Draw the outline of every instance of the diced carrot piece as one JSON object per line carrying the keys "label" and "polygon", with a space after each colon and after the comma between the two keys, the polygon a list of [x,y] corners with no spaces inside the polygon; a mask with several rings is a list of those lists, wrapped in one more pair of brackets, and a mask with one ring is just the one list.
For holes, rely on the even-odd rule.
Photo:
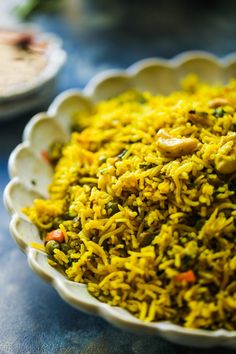
{"label": "diced carrot piece", "polygon": [[50,162],[50,157],[48,151],[46,150],[42,150],[41,152],[41,156],[44,160],[45,162],[50,163],[51,161]]}
{"label": "diced carrot piece", "polygon": [[189,282],[196,282],[196,280],[197,280],[195,275],[193,271],[191,270],[189,271],[177,274],[174,278],[176,282],[180,282],[184,281]]}
{"label": "diced carrot piece", "polygon": [[56,241],[60,243],[64,242],[65,238],[63,232],[59,229],[55,230],[54,230],[48,233],[47,234],[46,239],[45,237],[45,241],[49,241],[52,240]]}

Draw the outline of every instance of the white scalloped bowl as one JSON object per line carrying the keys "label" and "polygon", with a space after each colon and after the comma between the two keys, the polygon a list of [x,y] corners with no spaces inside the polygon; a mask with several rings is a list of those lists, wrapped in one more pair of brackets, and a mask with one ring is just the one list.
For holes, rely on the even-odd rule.
{"label": "white scalloped bowl", "polygon": [[[136,318],[126,311],[117,307],[112,307],[97,300],[88,293],[86,285],[76,283],[68,280],[60,273],[48,264],[46,255],[34,249],[29,245],[32,241],[42,243],[36,227],[21,213],[21,208],[32,203],[35,197],[47,197],[47,187],[51,180],[52,170],[40,155],[40,151],[49,147],[51,143],[59,140],[63,142],[68,141],[71,121],[74,112],[82,110],[90,110],[95,102],[106,99],[130,88],[135,88],[139,90],[148,90],[152,93],[167,93],[178,87],[179,80],[189,73],[194,72],[198,74],[200,78],[211,83],[224,82],[231,78],[236,76],[236,55],[232,54],[220,60],[214,56],[204,52],[187,52],[170,60],[156,59],[149,59],[138,62],[125,71],[111,71],[100,74],[90,81],[83,92],[76,90],[67,91],[61,94],[53,101],[47,113],[41,113],[33,117],[27,125],[24,132],[23,143],[17,146],[10,156],[9,163],[9,172],[11,180],[5,189],[4,194],[5,204],[11,215],[10,230],[13,237],[22,251],[26,254],[30,266],[40,277],[49,282],[66,302],[79,309],[86,312],[99,315],[116,326],[142,334],[159,335],[173,342],[185,345],[207,347],[221,345],[236,348],[236,331],[219,330],[213,331],[194,329],[187,329],[169,322],[146,323]],[[36,180],[36,184],[32,184],[32,180]]]}

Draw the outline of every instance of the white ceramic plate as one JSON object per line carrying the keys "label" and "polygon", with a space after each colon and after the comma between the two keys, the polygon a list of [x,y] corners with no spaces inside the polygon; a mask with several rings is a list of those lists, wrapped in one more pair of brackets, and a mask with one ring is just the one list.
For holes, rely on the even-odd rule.
{"label": "white ceramic plate", "polygon": [[22,113],[44,105],[49,102],[50,97],[52,97],[53,91],[55,86],[56,78],[66,60],[66,54],[62,47],[62,41],[56,35],[49,33],[43,33],[31,26],[21,26],[8,29],[11,31],[32,33],[37,42],[45,42],[47,45],[45,51],[47,58],[47,63],[44,69],[40,72],[38,76],[26,83],[20,84],[13,89],[0,96],[0,120],[4,120],[12,118]]}
{"label": "white ceramic plate", "polygon": [[[203,52],[187,52],[170,60],[156,59],[149,59],[138,62],[125,71],[111,71],[100,74],[90,81],[83,92],[75,90],[70,90],[59,95],[52,103],[47,113],[42,113],[34,116],[25,128],[23,142],[12,153],[9,160],[9,172],[11,180],[6,187],[4,194],[5,204],[11,215],[10,230],[19,247],[25,252],[30,266],[38,275],[51,284],[65,301],[77,308],[86,312],[99,315],[116,326],[142,334],[147,333],[161,336],[173,342],[185,345],[207,347],[219,345],[223,345],[236,348],[236,331],[217,330],[213,331],[189,329],[167,322],[146,323],[139,320],[123,309],[105,304],[100,302],[89,294],[85,285],[68,281],[62,274],[47,264],[47,256],[29,246],[31,241],[42,243],[36,228],[21,212],[21,208],[32,203],[36,196],[47,197],[47,188],[52,176],[52,170],[42,158],[40,152],[49,147],[52,142],[60,140],[67,141],[69,137],[70,125],[73,113],[82,110],[90,110],[94,102],[108,98],[130,88],[135,88],[141,90],[148,90],[153,93],[167,93],[178,87],[179,81],[189,73],[195,72],[202,79],[211,83],[224,82],[231,78],[236,76],[236,55],[232,54],[222,59],[218,59],[214,56]],[[31,182],[36,180],[36,186]]]}

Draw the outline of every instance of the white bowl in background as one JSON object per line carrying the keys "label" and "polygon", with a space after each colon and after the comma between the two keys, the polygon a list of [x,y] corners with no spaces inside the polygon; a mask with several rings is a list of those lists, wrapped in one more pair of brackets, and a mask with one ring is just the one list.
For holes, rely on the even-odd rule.
{"label": "white bowl in background", "polygon": [[46,44],[45,53],[47,60],[45,67],[39,72],[38,76],[33,78],[28,82],[16,85],[15,87],[3,94],[0,94],[0,121],[9,119],[28,111],[42,107],[52,99],[53,93],[55,87],[56,79],[60,71],[66,60],[66,53],[62,48],[62,42],[59,37],[51,33],[44,33],[31,26],[19,26],[12,28],[6,28],[6,31],[21,33],[31,33],[37,42],[44,43]]}

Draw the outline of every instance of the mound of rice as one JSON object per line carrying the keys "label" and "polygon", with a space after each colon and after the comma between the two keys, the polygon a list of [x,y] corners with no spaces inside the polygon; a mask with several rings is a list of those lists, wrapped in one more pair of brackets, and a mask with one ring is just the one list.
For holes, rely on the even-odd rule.
{"label": "mound of rice", "polygon": [[93,113],[76,117],[78,131],[72,133],[71,140],[66,146],[53,148],[49,154],[56,170],[49,189],[50,198],[46,200],[35,200],[33,205],[23,210],[39,229],[43,239],[53,230],[61,230],[64,238],[49,254],[49,264],[61,268],[70,280],[87,284],[90,292],[101,301],[126,309],[143,321],[169,320],[186,327],[211,329],[224,328],[231,331],[236,329],[236,161],[236,81],[231,81],[225,86],[207,86],[192,75],[184,80],[182,89],[167,96],[153,96],[149,93],[127,92],[119,96],[96,105]]}

